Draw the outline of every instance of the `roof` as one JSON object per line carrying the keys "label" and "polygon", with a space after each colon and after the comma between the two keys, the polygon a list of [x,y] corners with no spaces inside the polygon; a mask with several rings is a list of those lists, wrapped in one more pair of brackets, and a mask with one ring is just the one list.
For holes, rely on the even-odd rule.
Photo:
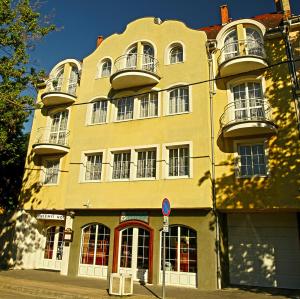
{"label": "roof", "polygon": [[[268,29],[274,28],[279,26],[283,19],[283,14],[281,13],[269,13],[265,14],[259,15],[249,18],[255,20],[261,23]],[[208,40],[209,39],[215,39],[219,31],[221,30],[224,25],[218,24],[214,25],[200,28],[198,30],[206,32]]]}

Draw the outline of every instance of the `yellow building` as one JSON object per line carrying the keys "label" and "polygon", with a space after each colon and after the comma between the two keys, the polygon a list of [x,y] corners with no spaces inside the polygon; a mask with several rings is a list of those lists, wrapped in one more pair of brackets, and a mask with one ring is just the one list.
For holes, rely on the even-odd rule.
{"label": "yellow building", "polygon": [[[212,206],[210,181],[199,185],[199,177],[210,168],[209,120],[208,83],[195,86],[191,83],[205,80],[209,75],[206,50],[206,33],[191,29],[179,21],[162,21],[157,18],[141,18],[129,24],[123,33],[110,36],[104,39],[99,36],[96,50],[81,62],[70,59],[64,60],[55,66],[39,92],[37,102],[42,108],[35,111],[28,153],[27,165],[22,198],[30,219],[36,226],[35,235],[39,239],[36,250],[22,253],[22,266],[59,270],[63,274],[93,277],[107,279],[110,272],[131,273],[134,279],[156,284],[161,284],[161,240],[163,221],[161,208],[163,199],[168,198],[171,204],[170,229],[166,239],[166,284],[212,289],[216,288],[216,257],[214,249],[215,235],[211,210]],[[73,230],[73,241],[62,243],[65,229]]]}
{"label": "yellow building", "polygon": [[213,163],[216,193],[215,199],[216,207],[220,213],[221,232],[220,245],[222,251],[223,273],[228,283],[233,284],[288,288],[300,288],[300,260],[299,233],[300,229],[299,158],[299,131],[297,127],[297,113],[294,100],[286,46],[288,35],[286,31],[285,24],[290,15],[289,1],[277,2],[277,12],[234,21],[230,20],[227,6],[221,6],[222,25],[201,28],[207,32],[210,63],[210,78],[214,79],[210,92],[214,116],[213,122],[215,142]]}
{"label": "yellow building", "polygon": [[17,239],[19,250],[17,265],[23,268],[38,268],[56,270],[65,275],[108,279],[110,273],[130,273],[134,280],[155,284],[162,284],[162,240],[163,218],[161,208],[163,199],[168,198],[171,205],[170,226],[166,238],[166,284],[211,289],[230,284],[299,288],[300,274],[299,222],[300,201],[299,194],[299,143],[296,112],[287,60],[287,41],[284,26],[289,18],[288,1],[276,2],[277,12],[234,21],[229,18],[227,6],[221,6],[222,24],[194,30],[179,21],[162,21],[158,18],[142,18],[128,24],[123,33],[98,38],[96,50],[81,61],[67,59],[54,66],[47,79],[40,85],[37,102],[40,108],[35,111],[28,152],[21,199],[24,205],[22,220],[17,223]]}

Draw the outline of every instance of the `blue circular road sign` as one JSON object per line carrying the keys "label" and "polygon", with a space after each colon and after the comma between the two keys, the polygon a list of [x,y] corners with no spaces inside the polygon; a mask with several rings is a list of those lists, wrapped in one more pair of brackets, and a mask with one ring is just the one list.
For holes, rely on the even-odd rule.
{"label": "blue circular road sign", "polygon": [[171,211],[170,201],[166,198],[164,198],[162,202],[162,214],[165,216],[169,216]]}

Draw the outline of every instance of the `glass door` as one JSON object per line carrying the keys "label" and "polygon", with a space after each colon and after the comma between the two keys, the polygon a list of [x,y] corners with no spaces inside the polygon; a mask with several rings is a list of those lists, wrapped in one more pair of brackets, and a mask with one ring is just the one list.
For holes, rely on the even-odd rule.
{"label": "glass door", "polygon": [[51,116],[51,125],[50,130],[49,143],[53,144],[66,145],[66,133],[68,118],[68,112],[67,110],[65,111],[59,112]]}
{"label": "glass door", "polygon": [[119,262],[119,272],[122,273],[131,274],[134,280],[138,280],[140,281],[147,282],[148,278],[149,260],[149,246],[150,234],[147,230],[140,228],[127,228],[120,232]]}
{"label": "glass door", "polygon": [[148,45],[143,45],[143,70],[154,72],[155,71],[154,66],[154,50],[152,46]]}
{"label": "glass door", "polygon": [[61,268],[61,264],[63,253],[63,245],[64,227],[60,226],[52,226],[47,229],[46,234],[46,241],[45,245],[43,261],[42,268],[43,268],[54,270],[58,270],[58,272]]}

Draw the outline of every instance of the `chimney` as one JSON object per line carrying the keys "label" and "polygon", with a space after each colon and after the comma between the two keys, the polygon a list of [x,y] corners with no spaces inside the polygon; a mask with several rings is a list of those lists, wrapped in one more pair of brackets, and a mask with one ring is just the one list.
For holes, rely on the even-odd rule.
{"label": "chimney", "polygon": [[227,5],[223,5],[221,6],[220,7],[221,22],[223,26],[224,25],[228,23],[229,23],[230,19],[229,21],[229,14]]}
{"label": "chimney", "polygon": [[291,11],[290,4],[289,0],[274,0],[276,9],[276,12],[283,13],[285,18],[287,19],[288,18],[291,16]]}
{"label": "chimney", "polygon": [[97,37],[96,48],[98,48],[100,44],[101,44],[104,39],[103,36],[99,36]]}

